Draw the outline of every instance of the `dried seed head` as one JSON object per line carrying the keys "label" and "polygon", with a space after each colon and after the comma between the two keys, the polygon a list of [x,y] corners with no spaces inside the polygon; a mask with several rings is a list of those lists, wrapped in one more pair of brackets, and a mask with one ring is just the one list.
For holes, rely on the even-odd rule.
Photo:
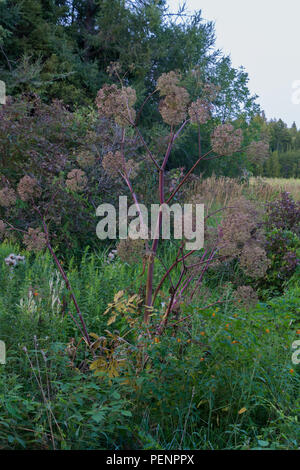
{"label": "dried seed head", "polygon": [[245,244],[252,241],[258,245],[264,243],[264,239],[260,224],[261,215],[256,207],[248,200],[244,197],[231,200],[228,204],[229,208],[226,210],[226,214],[219,227],[219,255],[230,258],[234,258],[240,256]]}
{"label": "dried seed head", "polygon": [[36,179],[31,177],[27,175],[25,175],[20,181],[18,185],[17,190],[19,194],[21,199],[24,201],[28,201],[32,199],[40,197],[41,193],[41,188],[40,188]]}
{"label": "dried seed head", "polygon": [[135,162],[133,159],[129,159],[126,163],[126,170],[130,179],[133,179],[137,177],[138,175],[140,165],[139,162]]}
{"label": "dried seed head", "polygon": [[212,105],[208,101],[201,99],[197,99],[197,101],[193,102],[189,108],[188,112],[192,123],[205,124],[209,119],[210,121],[211,115]]}
{"label": "dried seed head", "polygon": [[168,72],[170,73],[163,73],[158,79],[157,84],[157,88],[160,92],[161,95],[168,95],[174,93],[174,90],[178,87],[180,78],[178,74],[173,71]]}
{"label": "dried seed head", "polygon": [[244,272],[252,278],[257,279],[264,277],[271,263],[267,257],[266,252],[263,248],[252,242],[250,242],[244,245],[240,259],[240,265]]}
{"label": "dried seed head", "polygon": [[13,206],[16,202],[16,195],[15,191],[11,188],[6,187],[1,190],[0,191],[0,205],[3,207],[7,208]]}
{"label": "dried seed head", "polygon": [[75,170],[70,171],[67,176],[66,185],[70,190],[75,192],[78,191],[83,191],[85,188],[87,184],[87,178],[83,170],[77,169],[73,169]]}
{"label": "dried seed head", "polygon": [[120,176],[120,172],[123,168],[123,160],[121,152],[119,151],[114,152],[113,154],[111,151],[104,155],[102,162],[102,165],[104,169],[109,176],[114,179],[118,178]]}
{"label": "dried seed head", "polygon": [[240,150],[243,140],[243,134],[241,129],[236,129],[230,124],[223,124],[225,125],[220,125],[216,127],[211,137],[211,142],[213,151],[217,154],[226,156],[227,155],[231,155],[236,152]]}
{"label": "dried seed head", "polygon": [[113,118],[120,126],[125,127],[134,122],[136,114],[133,108],[136,101],[136,93],[134,89],[130,87],[126,87],[118,88],[115,84],[111,85],[105,84],[98,92],[96,99],[96,103],[100,116],[108,118]]}
{"label": "dried seed head", "polygon": [[167,95],[159,104],[159,110],[164,122],[170,125],[177,125],[181,123],[186,118],[187,112],[187,105],[189,101],[189,96],[187,91],[182,87],[177,87],[172,94]]}
{"label": "dried seed head", "polygon": [[91,167],[94,166],[95,162],[95,156],[93,152],[88,150],[82,149],[82,150],[78,152],[76,160],[77,160],[77,162],[81,168],[86,169]]}
{"label": "dried seed head", "polygon": [[203,86],[203,94],[207,100],[211,102],[215,100],[217,97],[221,89],[221,87],[210,83],[205,83]]}
{"label": "dried seed head", "polygon": [[45,233],[43,232],[38,228],[37,229],[29,228],[28,233],[24,235],[23,241],[27,249],[30,251],[38,252],[45,248],[47,242]]}
{"label": "dried seed head", "polygon": [[251,308],[255,307],[258,302],[258,297],[256,291],[250,286],[241,286],[237,288],[237,289],[234,293],[234,298],[237,305],[246,309],[246,310],[250,310]]}
{"label": "dried seed head", "polygon": [[111,61],[109,66],[108,66],[106,70],[107,72],[110,76],[117,75],[121,72],[121,64],[119,62],[115,62]]}
{"label": "dried seed head", "polygon": [[186,117],[187,111],[187,107],[189,100],[189,95],[186,89],[182,87],[178,86],[179,82],[179,76],[174,72],[172,71],[166,74],[162,74],[159,78],[157,84],[157,88],[160,92],[161,96],[164,96],[159,105],[159,110],[162,117],[165,122],[170,125],[177,125],[181,123]]}

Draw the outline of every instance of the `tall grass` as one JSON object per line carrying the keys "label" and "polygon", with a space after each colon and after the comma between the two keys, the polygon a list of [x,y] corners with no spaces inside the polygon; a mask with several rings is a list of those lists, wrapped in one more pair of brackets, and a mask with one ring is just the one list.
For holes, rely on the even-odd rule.
{"label": "tall grass", "polygon": [[264,178],[251,178],[249,182],[223,176],[219,177],[214,175],[207,178],[197,178],[190,184],[187,194],[190,196],[196,194],[200,196],[208,211],[219,206],[226,206],[231,199],[238,198],[243,195],[252,200],[261,202],[265,202],[273,200],[283,191],[289,191],[295,200],[300,200],[300,180],[296,179]]}
{"label": "tall grass", "polygon": [[291,194],[295,200],[300,200],[300,179],[290,178],[291,179],[277,178],[250,178],[250,184],[256,188],[259,184],[263,187],[268,186],[273,190],[278,191],[285,191],[291,193]]}

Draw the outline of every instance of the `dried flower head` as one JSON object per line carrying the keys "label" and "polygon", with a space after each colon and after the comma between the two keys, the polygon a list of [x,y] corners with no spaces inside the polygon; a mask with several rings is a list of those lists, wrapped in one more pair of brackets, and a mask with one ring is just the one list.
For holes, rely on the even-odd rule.
{"label": "dried flower head", "polygon": [[95,155],[92,151],[83,149],[82,150],[78,152],[76,160],[80,167],[86,169],[91,167],[94,166],[95,162]]}
{"label": "dried flower head", "polygon": [[189,95],[186,89],[182,87],[178,86],[179,82],[179,75],[172,71],[161,75],[158,80],[157,84],[157,88],[160,92],[160,95],[166,97],[159,103],[159,110],[164,121],[165,122],[170,125],[178,125],[185,119],[187,111],[187,107],[189,100]]}
{"label": "dried flower head", "polygon": [[118,255],[122,261],[126,262],[129,264],[134,264],[139,262],[144,257],[146,253],[144,240],[140,239],[127,239],[125,240],[121,240],[117,246]]}
{"label": "dried flower head", "polygon": [[158,79],[157,84],[157,88],[160,92],[161,95],[169,95],[173,93],[179,85],[180,77],[176,72],[172,71],[168,72],[170,73],[163,73]]}
{"label": "dried flower head", "polygon": [[119,62],[115,62],[111,61],[109,66],[106,68],[107,72],[110,76],[117,75],[121,72],[121,64]]}
{"label": "dried flower head", "polygon": [[31,177],[27,175],[25,175],[19,182],[17,189],[21,199],[24,201],[29,201],[30,199],[37,198],[41,195],[41,188],[40,188],[36,179]]}
{"label": "dried flower head", "polygon": [[24,235],[23,241],[27,249],[30,251],[38,252],[45,248],[47,242],[45,233],[43,232],[38,228],[37,229],[29,228],[28,233]]}
{"label": "dried flower head", "polygon": [[258,301],[258,297],[256,291],[250,286],[241,286],[237,288],[237,289],[234,293],[234,297],[235,301],[239,307],[243,307],[247,310],[249,310],[257,305]]}
{"label": "dried flower head", "polygon": [[207,101],[199,98],[194,102],[191,105],[188,110],[190,118],[192,123],[205,124],[209,119],[210,121],[211,116],[212,104]]}
{"label": "dried flower head", "polygon": [[236,152],[240,150],[243,140],[243,134],[241,129],[236,129],[230,124],[223,124],[225,125],[220,125],[216,127],[211,137],[211,142],[213,151],[218,154],[226,156],[227,155],[231,155]]}
{"label": "dried flower head", "polygon": [[162,117],[165,122],[170,125],[177,125],[181,123],[186,117],[187,111],[187,107],[189,100],[189,96],[187,91],[182,87],[176,87],[171,94],[167,95],[159,104],[159,110]]}
{"label": "dried flower head", "polygon": [[68,188],[72,191],[80,191],[84,190],[87,184],[87,178],[83,170],[78,169],[74,169],[68,173],[66,183],[67,188]]}
{"label": "dried flower head", "polygon": [[249,146],[247,151],[247,155],[250,162],[255,163],[261,164],[265,161],[266,161],[269,155],[269,143],[265,141],[253,141]]}
{"label": "dried flower head", "polygon": [[110,85],[106,84],[97,92],[96,103],[100,115],[109,118],[113,118],[118,111],[118,102],[119,90],[116,85]]}
{"label": "dried flower head", "polygon": [[208,101],[212,102],[217,98],[219,91],[220,93],[221,87],[216,85],[215,85],[211,83],[205,83],[203,86],[203,94]]}
{"label": "dried flower head", "polygon": [[121,172],[126,172],[130,179],[134,179],[138,174],[140,164],[132,159],[130,159],[126,162],[123,157],[121,151],[111,152],[111,151],[104,155],[102,162],[102,165],[106,172],[111,178],[116,179],[119,177]]}
{"label": "dried flower head", "polygon": [[252,278],[257,279],[264,277],[271,263],[267,256],[266,251],[261,247],[255,243],[251,242],[244,245],[240,259],[240,265],[246,274]]}
{"label": "dried flower head", "polygon": [[111,151],[104,155],[102,162],[102,165],[104,169],[109,176],[114,179],[118,178],[123,167],[123,159],[122,154],[119,150],[113,153]]}
{"label": "dried flower head", "polygon": [[240,255],[245,244],[254,239],[258,243],[264,241],[262,233],[259,226],[260,222],[260,214],[256,207],[248,200],[244,197],[240,197],[229,202],[229,207],[226,211],[226,214],[219,227],[219,235],[220,239],[219,246],[219,252],[221,256],[233,258]]}
{"label": "dried flower head", "polygon": [[11,188],[6,187],[1,190],[0,191],[0,205],[5,208],[13,206],[16,202],[16,195],[15,191]]}
{"label": "dried flower head", "polygon": [[115,85],[111,85],[105,84],[98,92],[96,99],[96,103],[100,116],[108,118],[113,118],[120,126],[124,127],[134,122],[136,114],[133,108],[136,101],[136,93],[134,89],[130,87],[125,87],[119,88]]}

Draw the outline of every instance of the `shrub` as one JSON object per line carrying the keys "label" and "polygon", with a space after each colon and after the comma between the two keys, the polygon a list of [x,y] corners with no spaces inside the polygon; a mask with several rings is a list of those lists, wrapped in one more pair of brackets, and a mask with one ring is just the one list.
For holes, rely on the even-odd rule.
{"label": "shrub", "polygon": [[[37,95],[24,95],[18,99],[10,99],[0,110],[0,219],[4,219],[12,225],[26,232],[30,229],[38,230],[41,224],[40,216],[33,209],[33,199],[38,205],[41,213],[47,213],[52,235],[52,243],[64,257],[76,255],[79,259],[84,246],[99,247],[99,241],[95,234],[95,208],[103,201],[113,202],[118,191],[114,191],[119,185],[106,175],[100,163],[102,156],[114,146],[115,132],[107,121],[100,120],[97,115],[89,110],[78,112],[70,112],[60,101],[53,101],[51,105],[43,103]],[[11,228],[7,226],[6,237],[12,241],[16,241],[15,233],[12,237]],[[126,142],[135,149],[129,137]],[[78,212],[78,204],[82,208]]]}

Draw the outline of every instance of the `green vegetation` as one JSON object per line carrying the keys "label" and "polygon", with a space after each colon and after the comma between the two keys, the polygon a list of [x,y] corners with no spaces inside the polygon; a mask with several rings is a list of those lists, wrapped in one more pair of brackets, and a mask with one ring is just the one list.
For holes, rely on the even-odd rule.
{"label": "green vegetation", "polygon": [[[171,16],[165,0],[74,0],[68,1],[0,0],[0,77],[7,85],[7,101],[0,109],[0,340],[6,343],[8,361],[0,366],[0,449],[113,449],[299,449],[300,373],[296,340],[300,338],[300,197],[299,172],[300,132],[294,124],[289,130],[282,120],[268,122],[247,87],[248,77],[244,69],[233,69],[230,59],[214,49],[214,24],[204,21],[200,11],[187,16],[184,8]],[[140,204],[205,204],[205,238],[203,248],[186,250],[185,242],[171,233],[168,239],[119,239],[97,239],[98,206],[103,203],[115,204],[117,213],[120,194],[135,204],[139,235],[144,227]],[[178,226],[196,222],[193,215],[190,220],[177,219]],[[162,213],[157,216],[158,233],[162,231]]]}
{"label": "green vegetation", "polygon": [[[135,348],[128,324],[122,320],[116,325],[107,326],[107,315],[103,315],[104,308],[120,289],[133,289],[139,271],[117,260],[107,265],[105,256],[86,255],[78,269],[71,265],[68,271],[91,332],[109,337],[108,330],[127,339],[130,353],[120,370],[120,375],[112,378],[100,372],[95,376],[88,370],[92,360],[87,353],[67,312],[70,307],[62,302],[66,293],[49,255],[29,256],[25,252],[26,262],[9,274],[1,267],[1,285],[5,294],[1,296],[1,336],[7,343],[7,365],[0,367],[0,440],[2,449],[119,449],[126,448],[149,449],[250,449],[258,448],[295,449],[299,447],[299,401],[300,369],[291,362],[292,344],[298,337],[300,324],[299,309],[300,291],[295,278],[291,281],[285,295],[259,304],[249,312],[233,304],[229,288],[224,304],[200,310],[196,304],[185,309],[185,316],[192,315],[188,323],[174,333],[173,327],[159,342],[152,341],[147,344],[145,354],[149,355],[149,367],[138,373],[134,370]],[[19,252],[16,246],[1,245],[0,263],[10,252]],[[72,348],[78,347],[74,354]]]}

